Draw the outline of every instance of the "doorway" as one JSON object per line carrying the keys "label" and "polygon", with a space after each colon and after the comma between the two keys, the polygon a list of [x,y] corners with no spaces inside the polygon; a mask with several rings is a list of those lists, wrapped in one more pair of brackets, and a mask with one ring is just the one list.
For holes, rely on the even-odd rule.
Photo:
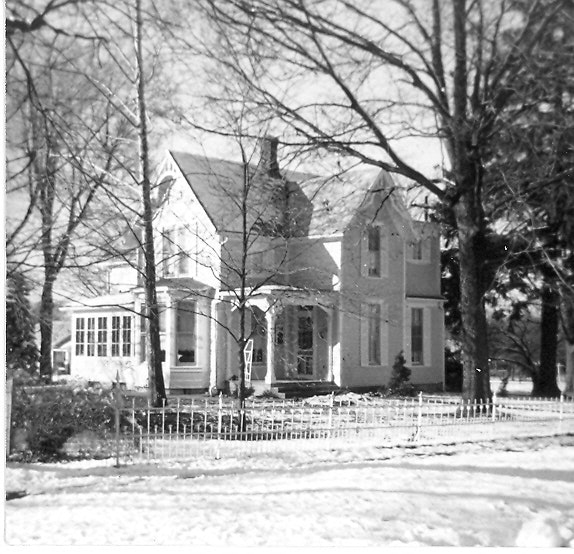
{"label": "doorway", "polygon": [[314,349],[313,344],[314,327],[313,320],[313,306],[300,306],[298,312],[298,321],[297,360],[297,373],[300,378],[308,379],[313,377],[314,359],[313,353]]}

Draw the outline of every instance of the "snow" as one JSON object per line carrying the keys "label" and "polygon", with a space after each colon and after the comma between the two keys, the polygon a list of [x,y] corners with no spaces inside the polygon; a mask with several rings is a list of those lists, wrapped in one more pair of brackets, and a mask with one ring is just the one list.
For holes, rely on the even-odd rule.
{"label": "snow", "polygon": [[42,464],[8,464],[5,474],[6,492],[26,495],[5,502],[5,539],[9,545],[142,545],[318,547],[393,546],[574,546],[574,436],[406,448],[378,448],[358,445],[352,449],[332,451],[324,450],[262,455],[248,459],[206,459],[113,467],[113,460]]}

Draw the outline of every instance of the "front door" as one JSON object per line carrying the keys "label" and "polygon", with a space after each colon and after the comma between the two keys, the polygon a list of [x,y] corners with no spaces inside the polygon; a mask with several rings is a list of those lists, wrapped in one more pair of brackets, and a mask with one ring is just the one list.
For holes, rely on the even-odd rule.
{"label": "front door", "polygon": [[304,378],[313,378],[313,367],[314,363],[313,356],[313,306],[303,306],[299,308],[298,317],[298,338],[297,361],[297,372],[299,377]]}

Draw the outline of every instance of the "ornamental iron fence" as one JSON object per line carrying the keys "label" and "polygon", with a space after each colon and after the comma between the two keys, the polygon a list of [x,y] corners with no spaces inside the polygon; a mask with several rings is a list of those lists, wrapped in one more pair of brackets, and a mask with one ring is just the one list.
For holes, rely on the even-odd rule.
{"label": "ornamental iron fence", "polygon": [[526,398],[493,398],[491,402],[465,402],[456,397],[420,395],[414,398],[400,399],[363,397],[352,401],[348,395],[315,397],[307,400],[249,400],[241,410],[237,401],[225,397],[200,399],[181,397],[171,398],[169,404],[159,408],[142,405],[137,398],[126,399],[118,391],[116,406],[116,427],[113,442],[117,464],[134,461],[182,460],[206,456],[218,459],[224,457],[247,457],[265,453],[278,453],[306,449],[344,449],[360,444],[385,447],[404,445],[425,445],[528,436],[544,436],[574,432],[574,399],[562,397],[554,400]]}

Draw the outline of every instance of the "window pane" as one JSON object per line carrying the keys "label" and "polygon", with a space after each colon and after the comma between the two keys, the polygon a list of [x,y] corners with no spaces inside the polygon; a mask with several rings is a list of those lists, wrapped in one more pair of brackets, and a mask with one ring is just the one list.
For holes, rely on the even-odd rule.
{"label": "window pane", "polygon": [[75,340],[76,344],[75,349],[75,354],[79,356],[83,356],[85,352],[85,344],[84,346],[85,338],[85,318],[76,318],[76,327]]}
{"label": "window pane", "polygon": [[416,240],[412,245],[412,250],[411,248],[412,255],[412,259],[415,260],[422,260],[423,258],[423,245],[422,240]]}
{"label": "window pane", "polygon": [[378,227],[370,226],[368,229],[368,247],[369,251],[380,251],[380,236]]}
{"label": "window pane", "polygon": [[112,316],[112,322],[111,345],[111,356],[120,356],[120,316]]}
{"label": "window pane", "polygon": [[87,319],[87,347],[86,356],[95,356],[95,338],[96,340],[95,332],[95,318],[91,317]]}
{"label": "window pane", "polygon": [[131,357],[131,323],[132,319],[131,316],[123,316],[122,342],[122,356],[127,357]]}
{"label": "window pane", "polygon": [[254,347],[253,354],[253,363],[265,363],[266,339],[266,326],[265,315],[259,310],[254,308],[251,312],[251,337],[253,340]]}
{"label": "window pane", "polygon": [[177,305],[176,328],[176,365],[194,364],[196,361],[196,339],[195,334],[196,312],[196,307],[195,303],[181,303]]}
{"label": "window pane", "polygon": [[98,317],[97,347],[97,356],[107,356],[107,317]]}
{"label": "window pane", "polygon": [[380,228],[371,226],[367,228],[368,251],[368,257],[367,261],[368,267],[368,275],[377,277],[381,275],[381,262],[380,239]]}
{"label": "window pane", "polygon": [[423,364],[423,310],[422,308],[412,308],[411,313],[411,363],[421,365]]}
{"label": "window pane", "polygon": [[179,274],[182,275],[186,275],[190,273],[189,268],[190,264],[189,263],[190,259],[188,255],[183,251],[180,251],[178,257],[178,266]]}
{"label": "window pane", "polygon": [[381,361],[381,304],[370,304],[368,308],[368,361],[369,365],[380,365]]}
{"label": "window pane", "polygon": [[163,273],[165,276],[174,274],[175,262],[175,253],[177,249],[175,242],[175,233],[174,229],[167,229],[163,231],[162,244],[162,259]]}

